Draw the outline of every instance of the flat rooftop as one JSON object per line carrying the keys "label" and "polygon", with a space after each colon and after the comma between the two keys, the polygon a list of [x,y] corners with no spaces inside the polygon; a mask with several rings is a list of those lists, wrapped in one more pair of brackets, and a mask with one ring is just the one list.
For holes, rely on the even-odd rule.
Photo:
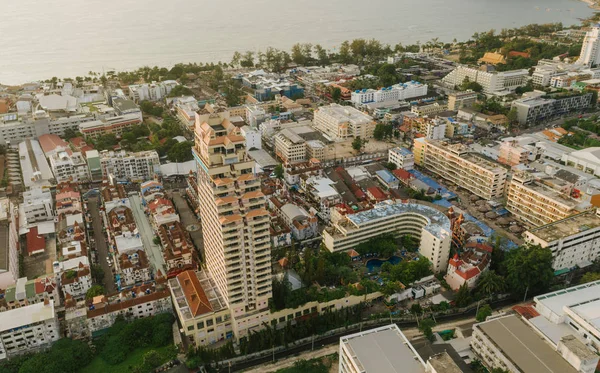
{"label": "flat rooftop", "polygon": [[364,123],[368,123],[373,122],[373,118],[367,114],[364,113],[352,107],[348,106],[343,106],[336,104],[332,104],[328,106],[323,106],[318,109],[318,111],[330,116],[341,122]]}
{"label": "flat rooftop", "polygon": [[6,331],[12,329],[52,319],[55,317],[54,301],[50,300],[48,305],[46,305],[42,302],[36,303],[31,305],[10,310],[0,313],[0,332]]}
{"label": "flat rooftop", "polygon": [[570,306],[579,304],[597,299],[600,295],[600,280],[560,290],[534,297],[534,302],[543,306],[549,309],[556,315],[564,315],[564,308]]}
{"label": "flat rooftop", "polygon": [[523,373],[576,373],[577,371],[564,359],[529,326],[517,316],[513,315],[475,325],[475,327],[480,329],[494,344],[503,354],[507,358]]}
{"label": "flat rooftop", "polygon": [[366,331],[341,338],[341,343],[347,347],[355,362],[362,367],[361,372],[376,373],[425,373],[425,364],[398,327],[395,324]]}
{"label": "flat rooftop", "polygon": [[389,219],[390,216],[406,214],[417,214],[426,218],[430,222],[423,229],[437,236],[443,233],[447,233],[451,232],[451,228],[450,221],[446,215],[434,208],[423,204],[411,202],[407,203],[386,201],[378,204],[372,209],[357,213],[348,215],[347,218],[358,227],[364,224],[370,223],[378,220]]}
{"label": "flat rooftop", "polygon": [[445,373],[461,373],[463,372],[456,364],[449,354],[445,352],[432,356],[428,361],[428,365],[429,364],[434,368],[436,372]]}
{"label": "flat rooftop", "polygon": [[529,230],[529,233],[549,243],[575,235],[579,233],[600,227],[600,219],[595,210],[579,214],[545,225]]}

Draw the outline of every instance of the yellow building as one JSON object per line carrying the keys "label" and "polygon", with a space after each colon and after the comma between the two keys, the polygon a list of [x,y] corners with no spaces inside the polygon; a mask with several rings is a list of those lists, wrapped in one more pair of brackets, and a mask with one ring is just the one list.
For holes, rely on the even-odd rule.
{"label": "yellow building", "polygon": [[493,52],[486,52],[483,57],[478,60],[478,63],[483,64],[490,64],[494,65],[501,64],[506,64],[506,59],[502,54]]}
{"label": "yellow building", "polygon": [[539,226],[551,223],[563,219],[582,210],[577,206],[581,203],[570,196],[572,185],[563,180],[554,178],[536,179],[530,174],[526,172],[519,172],[514,174],[509,186],[507,204],[507,209],[522,220],[535,226]]}
{"label": "yellow building", "polygon": [[480,197],[488,200],[502,197],[506,183],[507,169],[498,163],[474,153],[470,153],[464,144],[452,144],[442,141],[419,139],[415,139],[414,143],[415,153],[415,162],[447,180],[465,189]]}

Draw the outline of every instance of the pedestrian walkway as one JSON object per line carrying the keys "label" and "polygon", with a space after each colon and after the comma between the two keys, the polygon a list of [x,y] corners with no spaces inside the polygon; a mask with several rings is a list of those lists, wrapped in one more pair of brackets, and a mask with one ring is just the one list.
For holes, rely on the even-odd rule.
{"label": "pedestrian walkway", "polygon": [[158,245],[153,242],[155,235],[153,230],[144,211],[141,200],[140,195],[131,195],[129,197],[135,221],[146,253],[156,271],[160,269],[163,275],[167,274],[161,247]]}

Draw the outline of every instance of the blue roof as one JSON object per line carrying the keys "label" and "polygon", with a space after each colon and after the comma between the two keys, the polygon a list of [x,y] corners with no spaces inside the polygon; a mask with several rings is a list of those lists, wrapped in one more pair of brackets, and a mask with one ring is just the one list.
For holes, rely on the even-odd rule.
{"label": "blue roof", "polygon": [[409,149],[402,147],[397,147],[390,150],[403,156],[413,155],[411,154],[413,154]]}
{"label": "blue roof", "polygon": [[442,197],[449,200],[453,199],[457,197],[457,195],[449,190],[445,187],[438,183],[434,180],[427,176],[426,176],[419,171],[414,169],[409,171],[415,178],[421,181],[431,188],[440,193]]}
{"label": "blue roof", "polygon": [[376,171],[376,173],[384,182],[389,183],[396,182],[399,180],[388,170],[378,170],[380,171]]}

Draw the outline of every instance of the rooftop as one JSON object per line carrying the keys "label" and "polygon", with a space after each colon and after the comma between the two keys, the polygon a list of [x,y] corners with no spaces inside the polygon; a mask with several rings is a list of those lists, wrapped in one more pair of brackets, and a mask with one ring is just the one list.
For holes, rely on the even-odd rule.
{"label": "rooftop", "polygon": [[397,147],[389,150],[391,152],[398,154],[402,156],[409,156],[413,154],[409,149],[401,147]]}
{"label": "rooftop", "polygon": [[573,373],[578,372],[564,359],[530,327],[517,316],[511,315],[474,325],[474,327],[480,329],[511,362],[523,373]]}
{"label": "rooftop", "polygon": [[350,221],[358,227],[362,225],[374,222],[374,221],[388,219],[390,216],[406,214],[418,214],[425,217],[430,223],[423,228],[436,236],[444,234],[449,234],[451,231],[450,221],[446,215],[435,208],[419,203],[411,202],[407,203],[387,201],[375,205],[373,209],[367,210],[346,216]]}
{"label": "rooftop", "polygon": [[348,106],[343,106],[336,104],[332,104],[328,106],[319,107],[318,112],[330,116],[341,122],[368,123],[373,121],[372,117],[352,107]]}
{"label": "rooftop", "polygon": [[0,332],[36,323],[41,322],[55,318],[54,300],[49,300],[47,305],[43,302],[41,302],[0,313]]}
{"label": "rooftop", "polygon": [[373,329],[363,332],[347,336],[341,338],[341,343],[347,347],[355,363],[359,365],[361,372],[376,373],[421,373],[425,372],[425,365],[423,361],[410,343],[395,324]]}
{"label": "rooftop", "polygon": [[451,373],[461,373],[463,372],[456,364],[449,354],[445,352],[432,356],[428,361],[428,365],[429,364],[434,368],[436,372]]}
{"label": "rooftop", "polygon": [[528,231],[531,234],[549,243],[559,240],[564,239],[588,230],[600,227],[600,217],[595,210],[592,210],[568,217],[564,219],[548,224],[534,228]]}

